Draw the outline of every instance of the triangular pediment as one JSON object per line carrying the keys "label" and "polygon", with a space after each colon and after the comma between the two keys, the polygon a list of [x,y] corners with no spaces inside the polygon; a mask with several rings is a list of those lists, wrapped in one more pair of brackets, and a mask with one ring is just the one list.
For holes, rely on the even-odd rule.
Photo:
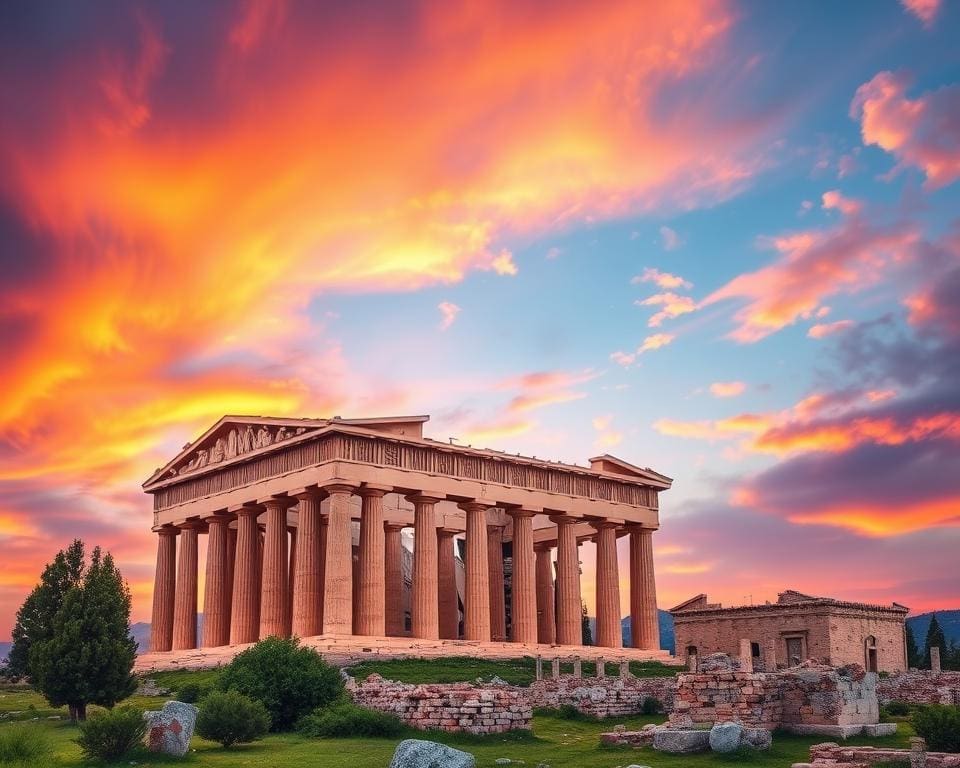
{"label": "triangular pediment", "polygon": [[672,486],[672,479],[654,471],[648,468],[641,468],[609,454],[605,454],[589,459],[591,470],[598,472],[636,479],[641,479],[653,485],[667,489]]}
{"label": "triangular pediment", "polygon": [[171,462],[159,469],[144,483],[144,487],[176,477],[190,475],[211,466],[232,461],[240,457],[266,449],[273,445],[298,437],[308,432],[314,432],[327,426],[332,422],[324,419],[293,419],[262,417],[225,416],[194,441],[185,445],[181,451]]}

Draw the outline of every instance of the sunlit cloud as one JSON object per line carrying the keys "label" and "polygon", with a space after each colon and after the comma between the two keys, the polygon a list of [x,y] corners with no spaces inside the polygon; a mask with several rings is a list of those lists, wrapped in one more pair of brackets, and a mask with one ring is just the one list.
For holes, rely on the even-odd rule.
{"label": "sunlit cloud", "polygon": [[664,272],[654,268],[645,268],[643,273],[632,278],[631,283],[636,284],[651,282],[656,284],[660,288],[667,290],[679,288],[684,288],[688,289],[692,287],[692,283],[679,276]]}
{"label": "sunlit cloud", "polygon": [[636,354],[640,354],[662,348],[670,344],[675,339],[675,335],[664,333],[658,333],[647,336],[636,350]]}
{"label": "sunlit cloud", "polygon": [[450,328],[453,324],[461,311],[461,307],[451,302],[443,301],[437,306],[441,314],[440,330],[444,331]]}
{"label": "sunlit cloud", "polygon": [[691,298],[670,292],[652,295],[646,299],[634,302],[639,306],[656,306],[661,308],[648,320],[648,327],[659,327],[664,320],[671,319],[693,312],[697,309],[696,302]]}
{"label": "sunlit cloud", "polygon": [[709,391],[714,397],[723,398],[727,398],[739,396],[745,392],[747,387],[746,383],[741,381],[730,381],[726,382],[714,382],[709,387]]}
{"label": "sunlit cloud", "polygon": [[900,0],[906,10],[918,18],[925,26],[930,27],[935,19],[941,4],[941,0]]}
{"label": "sunlit cloud", "polygon": [[837,190],[831,190],[823,193],[822,198],[822,207],[826,210],[837,210],[847,216],[852,216],[861,212],[862,208],[862,203],[856,200],[845,197]]}
{"label": "sunlit cloud", "polygon": [[810,338],[821,339],[843,331],[853,326],[854,322],[850,320],[842,320],[823,324],[815,324],[809,328],[807,334]]}

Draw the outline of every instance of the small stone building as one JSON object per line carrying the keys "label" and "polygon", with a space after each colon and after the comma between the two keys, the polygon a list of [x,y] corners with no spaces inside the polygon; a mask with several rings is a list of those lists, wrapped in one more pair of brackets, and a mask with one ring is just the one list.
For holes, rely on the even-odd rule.
{"label": "small stone building", "polygon": [[692,669],[696,659],[716,652],[740,657],[741,640],[749,640],[753,669],[770,671],[795,665],[811,657],[834,667],[856,663],[869,672],[894,672],[906,670],[905,620],[909,608],[896,604],[885,606],[841,601],[830,598],[812,596],[789,590],[779,594],[777,603],[723,608],[720,604],[709,604],[705,594],[701,594],[671,609],[675,624],[676,654],[687,659]]}

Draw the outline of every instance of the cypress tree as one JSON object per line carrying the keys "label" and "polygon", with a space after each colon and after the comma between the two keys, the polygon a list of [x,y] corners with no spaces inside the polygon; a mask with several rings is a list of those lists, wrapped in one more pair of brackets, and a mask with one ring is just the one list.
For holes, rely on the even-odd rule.
{"label": "cypress tree", "polygon": [[30,651],[32,645],[49,639],[53,633],[54,618],[60,608],[69,589],[80,583],[84,566],[84,546],[82,541],[74,540],[70,547],[57,553],[53,561],[44,568],[40,581],[23,603],[17,614],[12,636],[13,643],[7,659],[11,675],[33,677],[29,667]]}
{"label": "cypress tree", "polygon": [[85,720],[87,705],[91,703],[109,707],[133,693],[137,684],[131,672],[136,652],[136,641],[129,635],[130,593],[110,554],[102,556],[99,547],[94,550],[91,561],[81,584],[70,587],[54,619],[52,637],[33,645],[30,654],[30,665],[35,686],[53,706],[68,705],[72,720]]}
{"label": "cypress tree", "polygon": [[929,668],[931,663],[930,654],[930,649],[937,646],[940,650],[941,662],[946,658],[946,642],[944,634],[937,618],[936,613],[933,613],[931,619],[925,639],[924,650],[924,662],[926,667]]}
{"label": "cypress tree", "polygon": [[586,604],[582,602],[582,645],[587,646],[593,645],[592,633],[589,620],[587,613],[587,608]]}
{"label": "cypress tree", "polygon": [[922,660],[913,631],[909,623],[905,625],[905,638],[908,668],[920,668]]}

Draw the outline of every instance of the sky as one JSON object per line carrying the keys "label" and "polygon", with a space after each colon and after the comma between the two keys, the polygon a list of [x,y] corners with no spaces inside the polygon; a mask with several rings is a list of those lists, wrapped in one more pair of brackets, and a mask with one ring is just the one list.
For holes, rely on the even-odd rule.
{"label": "sky", "polygon": [[[224,414],[331,417],[430,413],[429,437],[584,464],[607,452],[675,478],[673,489],[661,495],[661,527],[654,539],[660,608],[702,593],[730,605],[773,599],[782,589],[908,606],[915,612],[960,606],[960,3],[938,0],[819,2],[534,2],[321,2],[104,3],[8,2],[0,8],[0,637],[8,638],[17,608],[55,552],[77,537],[111,550],[131,586],[134,620],[148,620],[156,547],[143,480]],[[585,544],[583,590],[592,613],[593,545]]]}

